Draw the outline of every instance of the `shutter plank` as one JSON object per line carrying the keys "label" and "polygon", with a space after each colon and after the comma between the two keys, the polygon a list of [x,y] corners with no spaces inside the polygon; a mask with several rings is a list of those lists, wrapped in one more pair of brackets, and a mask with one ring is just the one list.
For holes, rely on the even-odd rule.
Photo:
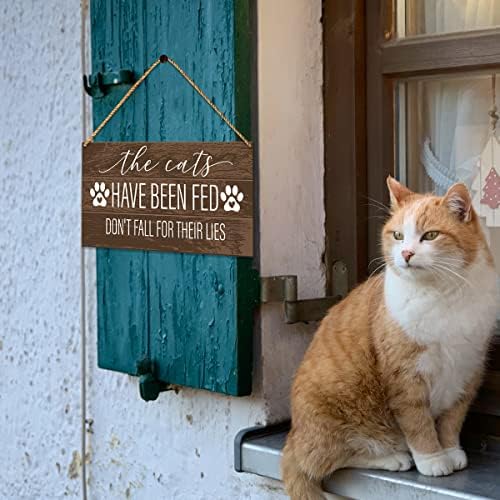
{"label": "shutter plank", "polygon": [[[97,249],[96,254],[97,266],[98,334],[98,365],[102,368],[110,369],[135,375],[137,361],[148,353],[149,312],[149,285],[147,253],[139,251]],[[144,1],[138,0],[127,2],[92,0],[91,7],[92,72],[126,67],[141,75],[146,65],[144,28],[141,21],[144,9]],[[146,98],[144,89],[138,89],[134,96],[118,113],[95,141],[126,141],[147,139],[147,119],[145,114]],[[119,85],[103,98],[93,100],[93,123],[98,125],[116,104],[128,87]]]}

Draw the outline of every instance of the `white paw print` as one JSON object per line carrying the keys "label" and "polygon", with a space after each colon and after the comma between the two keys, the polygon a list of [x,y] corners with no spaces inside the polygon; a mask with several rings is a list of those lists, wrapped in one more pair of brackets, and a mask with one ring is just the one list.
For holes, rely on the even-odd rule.
{"label": "white paw print", "polygon": [[226,212],[232,211],[239,212],[241,207],[240,204],[244,198],[244,194],[239,191],[238,185],[229,186],[231,185],[226,185],[225,189],[226,190],[220,193],[220,197],[224,205],[223,207]]}
{"label": "white paw print", "polygon": [[110,193],[109,189],[106,186],[104,182],[98,183],[100,182],[95,182],[94,186],[90,188],[90,194],[93,200],[92,203],[94,207],[107,207],[107,198],[109,197]]}

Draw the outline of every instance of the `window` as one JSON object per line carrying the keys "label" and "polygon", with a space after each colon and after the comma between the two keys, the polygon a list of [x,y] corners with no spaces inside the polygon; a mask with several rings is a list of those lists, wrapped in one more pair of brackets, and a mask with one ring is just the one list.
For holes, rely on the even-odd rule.
{"label": "window", "polygon": [[[500,191],[496,193],[497,173],[500,166],[500,129],[498,97],[500,93],[500,66],[489,60],[483,65],[483,58],[491,54],[488,47],[493,36],[500,40],[496,26],[500,25],[500,3],[494,0],[424,0],[398,0],[393,13],[395,21],[393,48],[397,49],[399,40],[411,43],[406,53],[409,65],[420,57],[421,50],[430,54],[448,40],[453,40],[440,55],[442,68],[435,67],[413,73],[400,68],[397,77],[391,78],[393,90],[393,126],[395,174],[414,190],[435,192],[442,195],[453,182],[462,181],[472,190],[474,208],[480,214],[483,227],[496,261],[497,269],[500,273],[500,212],[496,209],[500,203]],[[493,355],[481,396],[476,403],[475,412],[491,415],[500,415],[499,372],[492,369],[498,366],[499,352],[498,347]],[[476,51],[476,60],[464,67],[460,57],[470,40]],[[490,419],[491,432],[498,434],[498,424]]]}
{"label": "window", "polygon": [[[415,190],[433,190],[440,194],[454,181],[463,181],[473,190],[476,209],[483,215],[484,226],[500,271],[500,213],[491,208],[496,202],[496,174],[500,175],[500,123],[496,115],[500,115],[500,2],[493,0],[356,0],[352,2],[324,2],[325,36],[325,192],[333,194],[326,197],[327,264],[339,259],[347,264],[352,285],[364,279],[374,269],[369,264],[379,253],[379,232],[385,216],[380,204],[389,204],[385,181],[388,174],[395,175]],[[482,432],[500,435],[500,336],[497,335],[483,391],[469,420],[477,431],[479,419]],[[491,172],[491,164],[498,165],[498,171]]]}
{"label": "window", "polygon": [[485,232],[497,261],[497,269],[500,261],[500,213],[496,208],[500,202],[500,195],[494,188],[500,160],[500,152],[497,95],[500,89],[494,72],[398,80],[396,84],[395,118],[396,122],[396,152],[397,176],[414,190],[435,192],[442,195],[453,182],[462,181],[472,190],[474,208],[480,214]]}

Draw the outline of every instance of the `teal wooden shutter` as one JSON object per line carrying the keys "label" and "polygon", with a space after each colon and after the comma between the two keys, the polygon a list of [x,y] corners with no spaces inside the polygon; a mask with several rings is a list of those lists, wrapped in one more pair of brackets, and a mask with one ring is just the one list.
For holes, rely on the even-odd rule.
{"label": "teal wooden shutter", "polygon": [[[97,254],[98,328],[98,362],[100,367],[136,375],[138,361],[146,357],[153,361],[156,377],[166,382],[235,395],[248,395],[251,391],[251,361],[253,313],[258,297],[258,275],[252,268],[252,259],[215,256],[100,249]],[[246,136],[250,138],[250,38],[248,0],[91,0],[92,68],[94,72],[106,70],[131,69],[139,76],[162,52],[168,54],[181,65],[218,105]],[[171,67],[161,65],[146,81],[97,138],[102,141],[223,141],[235,140],[231,131]],[[122,87],[93,102],[93,123],[98,125],[127,89]]]}

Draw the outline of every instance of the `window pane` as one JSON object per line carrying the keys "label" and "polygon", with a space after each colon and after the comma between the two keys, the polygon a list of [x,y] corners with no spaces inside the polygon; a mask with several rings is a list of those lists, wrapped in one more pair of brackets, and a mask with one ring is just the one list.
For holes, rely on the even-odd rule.
{"label": "window pane", "polygon": [[397,29],[399,37],[427,34],[438,34],[485,29],[500,25],[500,2],[496,0],[397,0],[396,6],[397,10]]}
{"label": "window pane", "polygon": [[500,272],[500,123],[495,123],[496,106],[500,107],[500,73],[494,74],[479,74],[441,78],[413,79],[399,82],[396,87],[397,167],[397,176],[412,189],[420,192],[427,191],[443,194],[452,183],[459,181],[464,182],[471,190],[475,210],[479,213]]}

